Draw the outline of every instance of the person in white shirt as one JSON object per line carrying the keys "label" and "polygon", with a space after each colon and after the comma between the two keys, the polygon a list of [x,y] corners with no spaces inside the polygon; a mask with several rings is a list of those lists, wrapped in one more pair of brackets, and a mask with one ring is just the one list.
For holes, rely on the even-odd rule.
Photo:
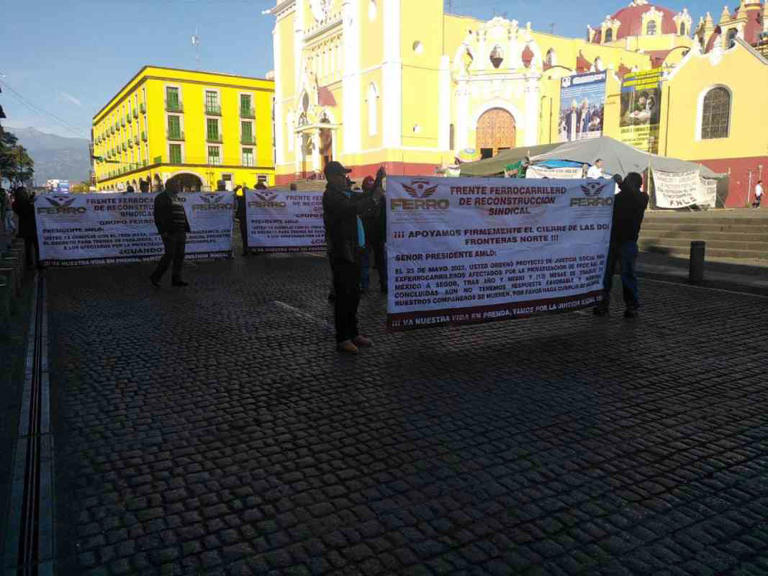
{"label": "person in white shirt", "polygon": [[759,180],[755,187],[755,201],[753,204],[753,208],[759,208],[761,204],[761,200],[764,193],[762,184],[762,180]]}
{"label": "person in white shirt", "polygon": [[604,178],[603,169],[603,163],[602,159],[597,159],[593,165],[589,169],[587,172],[587,179],[597,179]]}

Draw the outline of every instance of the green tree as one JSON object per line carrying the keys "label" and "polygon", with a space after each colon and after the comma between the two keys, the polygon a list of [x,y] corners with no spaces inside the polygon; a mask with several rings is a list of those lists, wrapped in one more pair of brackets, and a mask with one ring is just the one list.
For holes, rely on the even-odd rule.
{"label": "green tree", "polygon": [[34,174],[34,163],[24,147],[19,144],[16,136],[10,132],[0,129],[0,180],[4,179],[8,180],[11,186],[24,184],[30,181]]}

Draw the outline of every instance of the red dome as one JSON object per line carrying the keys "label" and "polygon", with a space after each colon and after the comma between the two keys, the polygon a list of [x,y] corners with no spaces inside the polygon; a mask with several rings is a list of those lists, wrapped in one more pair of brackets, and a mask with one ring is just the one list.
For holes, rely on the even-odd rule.
{"label": "red dome", "polygon": [[678,31],[674,19],[676,13],[669,9],[659,6],[650,4],[625,7],[614,14],[611,19],[619,21],[621,25],[618,29],[617,34],[614,40],[621,39],[630,36],[639,36],[644,35],[642,15],[654,9],[662,14],[662,21],[661,30],[656,34],[676,34]]}

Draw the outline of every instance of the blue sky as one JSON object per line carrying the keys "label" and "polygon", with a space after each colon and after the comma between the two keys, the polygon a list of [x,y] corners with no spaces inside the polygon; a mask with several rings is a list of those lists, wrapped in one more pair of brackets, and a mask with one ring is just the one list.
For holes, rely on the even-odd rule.
{"label": "blue sky", "polygon": [[[0,22],[0,76],[4,83],[0,102],[9,118],[3,124],[10,127],[31,127],[66,136],[88,136],[91,116],[129,79],[146,63],[183,68],[196,68],[191,37],[197,26],[200,38],[200,69],[262,77],[273,68],[271,32],[274,18],[260,13],[275,4],[273,0],[70,0],[4,0]],[[553,23],[557,34],[582,37],[588,24],[597,24],[607,15],[629,4],[629,0],[589,0],[548,2],[545,10],[542,3],[518,0],[453,0],[453,12],[489,19],[495,15],[505,15],[523,22],[531,21],[535,30],[548,31]],[[672,9],[688,8],[695,21],[709,9],[717,20],[722,7],[722,0],[675,0],[663,4]]]}

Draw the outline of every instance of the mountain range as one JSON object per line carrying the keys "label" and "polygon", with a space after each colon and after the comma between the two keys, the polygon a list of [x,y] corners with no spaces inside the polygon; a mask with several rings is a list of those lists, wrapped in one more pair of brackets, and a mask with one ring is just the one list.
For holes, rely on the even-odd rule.
{"label": "mountain range", "polygon": [[35,173],[34,178],[36,185],[44,185],[48,179],[60,179],[69,180],[72,185],[89,180],[90,164],[89,139],[64,137],[43,132],[33,128],[7,128],[7,130],[17,136],[20,144],[25,147],[34,162]]}

